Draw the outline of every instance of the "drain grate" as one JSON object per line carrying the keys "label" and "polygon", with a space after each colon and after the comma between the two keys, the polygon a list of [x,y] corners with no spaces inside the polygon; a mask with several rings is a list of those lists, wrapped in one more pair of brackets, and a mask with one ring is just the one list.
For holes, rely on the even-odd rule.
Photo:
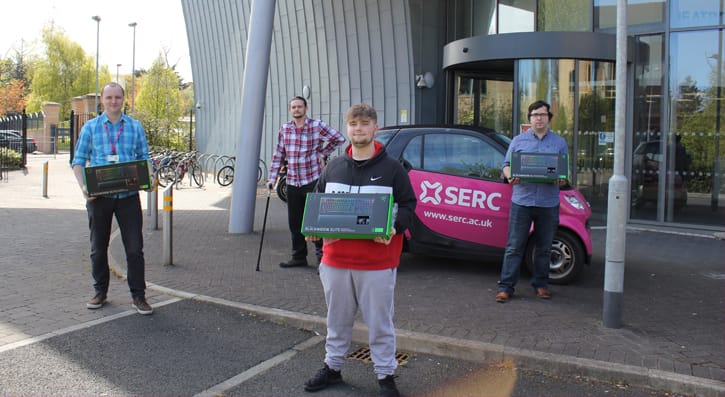
{"label": "drain grate", "polygon": [[[348,359],[361,361],[365,363],[372,363],[371,354],[369,347],[362,347],[347,355]],[[399,365],[405,365],[410,357],[410,354],[405,352],[396,351],[396,360]]]}

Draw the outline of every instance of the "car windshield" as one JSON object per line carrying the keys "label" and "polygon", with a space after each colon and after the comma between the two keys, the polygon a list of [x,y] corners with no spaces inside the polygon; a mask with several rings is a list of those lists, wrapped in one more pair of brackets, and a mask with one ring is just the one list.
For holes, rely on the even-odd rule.
{"label": "car windshield", "polygon": [[635,150],[634,154],[640,155],[648,153],[656,154],[660,154],[660,141],[650,141],[648,142],[644,142],[639,145]]}
{"label": "car windshield", "polygon": [[492,138],[500,143],[507,149],[511,142],[511,139],[507,136],[503,134],[499,133],[495,133],[490,135]]}
{"label": "car windshield", "polygon": [[376,135],[375,140],[379,142],[384,146],[389,142],[393,135],[393,131],[379,131]]}

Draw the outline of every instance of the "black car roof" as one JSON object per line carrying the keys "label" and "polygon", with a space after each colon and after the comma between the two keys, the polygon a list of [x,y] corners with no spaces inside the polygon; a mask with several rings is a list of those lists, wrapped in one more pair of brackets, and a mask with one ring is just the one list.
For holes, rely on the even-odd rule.
{"label": "black car roof", "polygon": [[392,130],[422,129],[453,129],[466,130],[486,134],[498,134],[498,132],[492,129],[485,127],[481,127],[468,125],[450,124],[418,124],[416,125],[405,125],[387,126],[379,128],[381,131]]}

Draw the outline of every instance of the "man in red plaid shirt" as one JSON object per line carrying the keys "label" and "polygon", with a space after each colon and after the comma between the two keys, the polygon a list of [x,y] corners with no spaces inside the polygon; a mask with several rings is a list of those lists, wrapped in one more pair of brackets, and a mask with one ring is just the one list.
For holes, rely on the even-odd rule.
{"label": "man in red plaid shirt", "polygon": [[[273,189],[282,163],[287,160],[287,174],[286,178],[287,192],[288,221],[292,239],[292,256],[289,261],[280,263],[281,267],[307,266],[307,244],[304,237],[301,233],[301,226],[307,192],[312,192],[317,182],[326,159],[334,150],[345,142],[344,136],[323,121],[307,117],[307,102],[303,97],[297,96],[289,101],[289,111],[294,119],[282,125],[278,134],[278,141],[270,168],[268,183],[268,188]],[[322,257],[322,240],[315,242],[317,261]]]}

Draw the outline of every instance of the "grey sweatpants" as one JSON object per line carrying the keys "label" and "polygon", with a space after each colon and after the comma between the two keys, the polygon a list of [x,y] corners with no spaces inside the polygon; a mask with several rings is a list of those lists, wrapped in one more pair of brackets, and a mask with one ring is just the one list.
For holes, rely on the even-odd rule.
{"label": "grey sweatpants", "polygon": [[327,329],[325,362],[333,371],[341,369],[350,346],[355,315],[358,307],[369,330],[369,344],[375,373],[379,379],[392,375],[397,367],[395,331],[393,323],[394,299],[394,289],[396,281],[397,269],[375,270],[371,271],[342,269],[321,264],[319,268],[320,278],[323,285],[327,307]]}

